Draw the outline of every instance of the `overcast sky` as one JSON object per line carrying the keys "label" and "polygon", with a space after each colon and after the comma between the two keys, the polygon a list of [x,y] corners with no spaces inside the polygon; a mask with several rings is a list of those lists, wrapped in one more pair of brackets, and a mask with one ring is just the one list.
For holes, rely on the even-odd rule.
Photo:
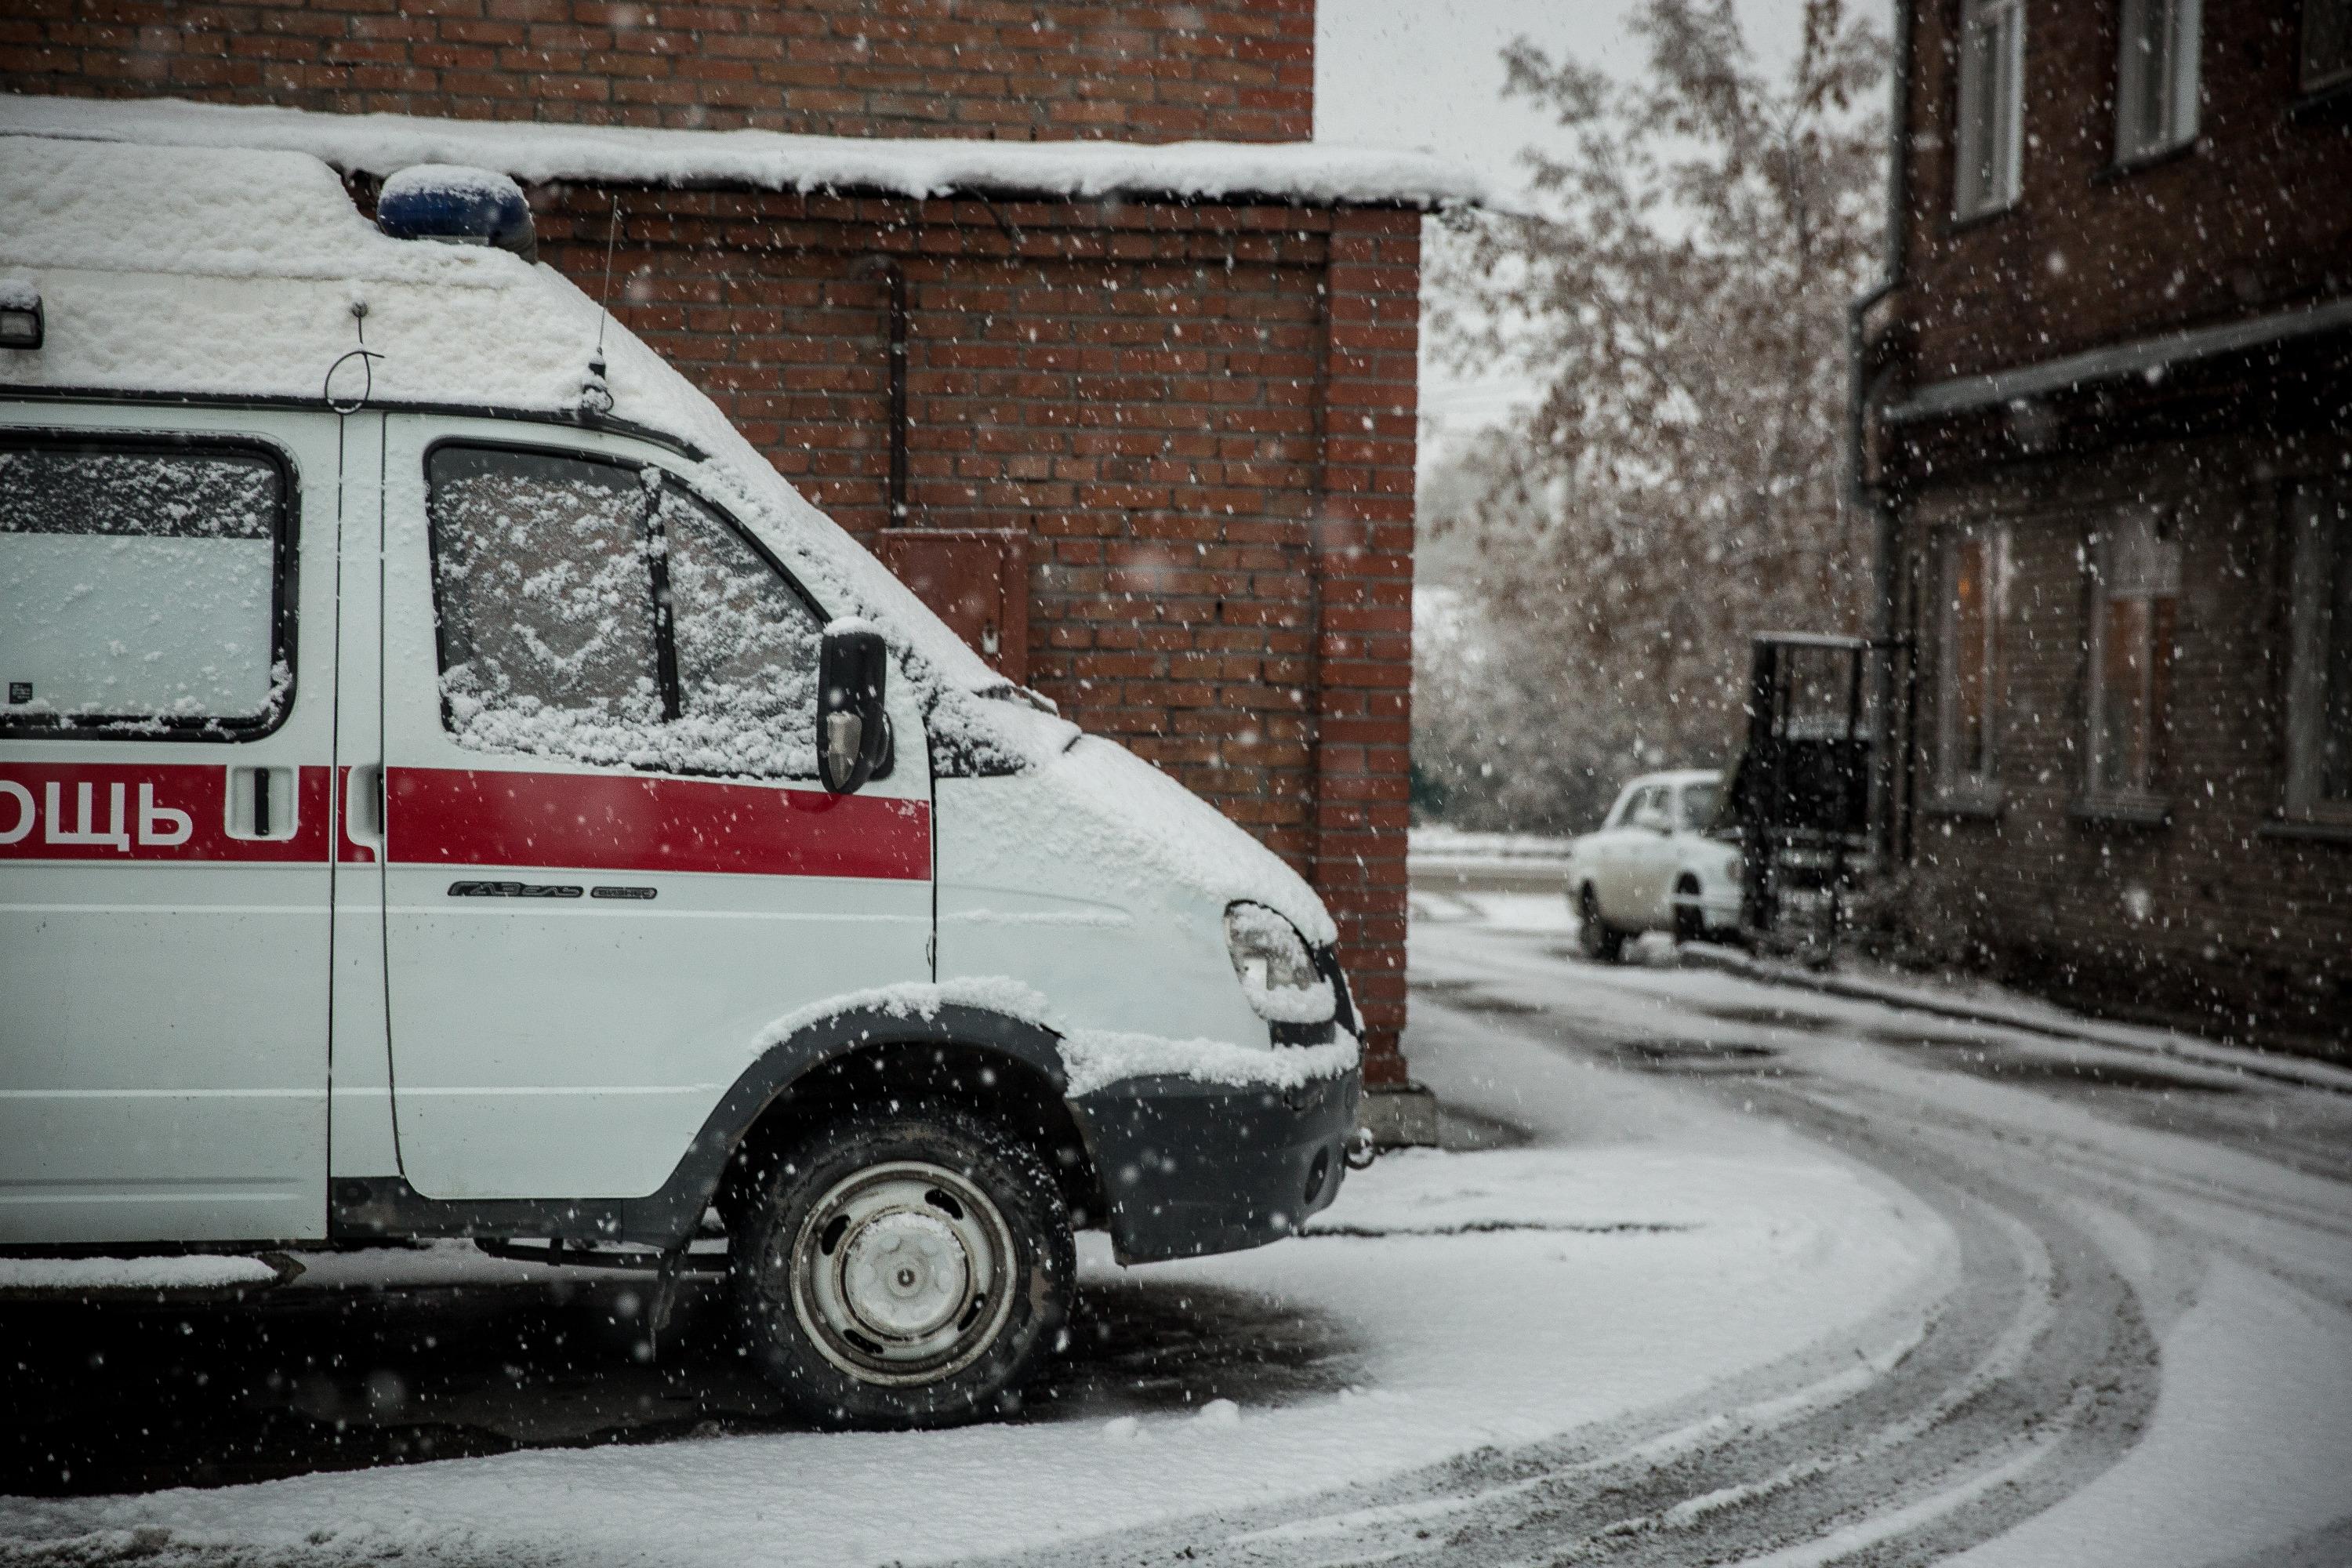
{"label": "overcast sky", "polygon": [[[1523,182],[1518,150],[1559,135],[1549,119],[1521,100],[1504,99],[1500,50],[1524,34],[1557,57],[1569,55],[1629,76],[1643,66],[1643,46],[1622,26],[1635,0],[1320,0],[1318,9],[1316,139],[1329,142],[1427,150],[1463,159],[1501,182]],[[1459,378],[1431,365],[1424,355],[1422,394],[1424,413],[1455,432],[1501,416],[1528,388],[1515,378]],[[1802,0],[1743,0],[1739,9],[1749,37],[1769,63],[1785,62],[1800,44]],[[1432,430],[1431,452],[1443,447],[1442,432]]]}

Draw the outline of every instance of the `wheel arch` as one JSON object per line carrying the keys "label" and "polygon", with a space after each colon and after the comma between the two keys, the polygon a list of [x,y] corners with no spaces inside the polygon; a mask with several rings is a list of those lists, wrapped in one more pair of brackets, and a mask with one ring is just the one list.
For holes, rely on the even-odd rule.
{"label": "wheel arch", "polygon": [[740,1083],[712,1114],[715,1121],[732,1125],[723,1161],[710,1175],[707,1199],[730,1218],[772,1164],[803,1133],[840,1113],[887,1100],[934,1101],[981,1114],[1036,1150],[1054,1173],[1077,1227],[1102,1223],[1106,1209],[1092,1133],[1069,1103],[1057,1035],[1033,1023],[976,1008],[950,1005],[929,1018],[849,1013],[827,1021],[825,1038],[793,1050],[782,1073],[762,1073],[761,1086],[748,1095]]}
{"label": "wheel arch", "polygon": [[752,1162],[822,1112],[849,1102],[869,1069],[877,1085],[913,1095],[930,1089],[1006,1120],[1010,1131],[1037,1138],[1039,1152],[1063,1183],[1066,1201],[1089,1225],[1107,1214],[1093,1133],[1068,1100],[1058,1035],[1040,1024],[984,1008],[948,1003],[928,1013],[855,1006],[804,1025],[761,1052],[720,1097],[663,1184],[646,1196],[437,1199],[420,1194],[403,1176],[338,1178],[330,1183],[330,1234],[340,1239],[380,1237],[560,1237],[673,1247],[687,1242],[740,1162]]}

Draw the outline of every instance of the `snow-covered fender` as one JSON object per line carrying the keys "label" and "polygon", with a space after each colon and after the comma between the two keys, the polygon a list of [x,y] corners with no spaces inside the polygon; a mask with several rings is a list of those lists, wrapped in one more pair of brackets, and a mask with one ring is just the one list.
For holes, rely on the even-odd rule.
{"label": "snow-covered fender", "polygon": [[339,1178],[332,1185],[331,1232],[335,1237],[545,1237],[677,1247],[689,1239],[744,1138],[782,1095],[824,1065],[872,1047],[931,1044],[1004,1055],[1036,1071],[1068,1109],[1109,1211],[1105,1216],[1118,1257],[1131,1262],[1237,1250],[1281,1238],[1335,1197],[1344,1177],[1346,1142],[1356,1124],[1360,1083],[1354,1070],[1289,1086],[1219,1084],[1174,1074],[1138,1073],[1071,1099],[1059,1035],[1043,1024],[982,1007],[943,1002],[927,1011],[853,1006],[799,1026],[758,1057],[720,1098],[662,1186],[643,1197],[442,1200],[423,1197],[403,1177]]}
{"label": "snow-covered fender", "polygon": [[[337,1178],[331,1185],[331,1231],[335,1237],[560,1237],[672,1247],[689,1239],[742,1139],[776,1100],[812,1071],[855,1052],[876,1047],[933,1044],[998,1052],[1036,1070],[1062,1096],[1067,1084],[1057,1034],[1038,1023],[970,1005],[944,1002],[928,1012],[854,1006],[805,1023],[761,1053],[719,1100],[660,1188],[641,1197],[437,1200],[423,1196],[400,1176]],[[1081,1137],[1089,1137],[1082,1116]]]}

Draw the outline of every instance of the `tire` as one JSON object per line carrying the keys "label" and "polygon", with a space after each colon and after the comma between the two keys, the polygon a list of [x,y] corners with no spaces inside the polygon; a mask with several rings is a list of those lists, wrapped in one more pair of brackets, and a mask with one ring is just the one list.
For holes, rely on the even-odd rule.
{"label": "tire", "polygon": [[1612,963],[1622,962],[1626,933],[1611,927],[1601,916],[1596,896],[1591,884],[1580,888],[1578,904],[1580,945],[1586,957],[1596,962]]}
{"label": "tire", "polygon": [[738,1216],[731,1242],[733,1295],[746,1353],[797,1411],[825,1426],[914,1429],[956,1425],[1017,1410],[1021,1389],[1058,1346],[1072,1292],[1074,1250],[1069,1216],[1057,1184],[1036,1152],[986,1121],[953,1108],[916,1106],[893,1116],[853,1115],[830,1123],[776,1160]]}
{"label": "tire", "polygon": [[1705,910],[1700,901],[1700,889],[1696,879],[1686,876],[1678,880],[1672,897],[1672,934],[1677,944],[1703,942],[1707,935]]}

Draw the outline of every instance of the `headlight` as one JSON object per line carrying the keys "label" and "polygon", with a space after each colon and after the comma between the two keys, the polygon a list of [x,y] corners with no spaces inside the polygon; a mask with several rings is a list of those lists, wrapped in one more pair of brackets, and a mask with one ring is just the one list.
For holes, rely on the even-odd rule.
{"label": "headlight", "polygon": [[1331,984],[1317,972],[1307,944],[1288,921],[1265,906],[1240,901],[1229,907],[1224,919],[1231,959],[1250,1005],[1262,1018],[1282,1023],[1319,1023],[1335,1016],[1336,1001]]}
{"label": "headlight", "polygon": [[1743,879],[1744,872],[1742,858],[1736,853],[1727,858],[1722,873],[1727,880],[1734,884],[1739,883]]}

